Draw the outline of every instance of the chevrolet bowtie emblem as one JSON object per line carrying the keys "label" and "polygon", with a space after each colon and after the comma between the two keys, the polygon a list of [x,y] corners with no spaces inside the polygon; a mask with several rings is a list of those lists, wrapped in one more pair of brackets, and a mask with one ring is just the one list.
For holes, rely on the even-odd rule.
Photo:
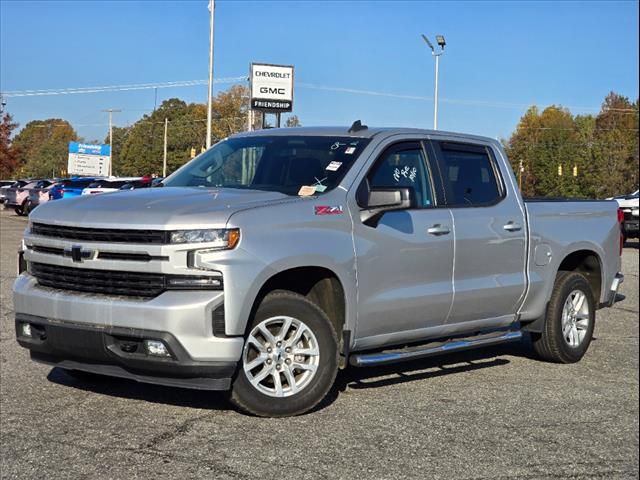
{"label": "chevrolet bowtie emblem", "polygon": [[75,262],[81,262],[85,259],[90,259],[93,255],[93,251],[89,250],[82,250],[82,247],[74,245],[69,249],[64,249],[64,257],[70,257]]}

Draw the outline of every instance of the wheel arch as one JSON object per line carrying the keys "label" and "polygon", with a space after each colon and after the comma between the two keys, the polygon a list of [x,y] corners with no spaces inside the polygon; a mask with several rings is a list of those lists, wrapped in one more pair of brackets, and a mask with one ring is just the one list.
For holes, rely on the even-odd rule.
{"label": "wheel arch", "polygon": [[577,272],[583,274],[590,286],[596,308],[601,302],[602,289],[605,282],[604,277],[605,273],[601,255],[594,249],[584,246],[581,248],[576,248],[565,253],[558,265],[553,276],[548,279],[549,284],[546,291],[544,306],[540,314],[531,320],[523,321],[522,326],[523,330],[531,332],[541,332],[545,323],[547,307],[553,293],[558,276],[563,272]]}
{"label": "wheel arch", "polygon": [[347,314],[348,304],[345,286],[343,281],[335,271],[324,266],[316,265],[303,265],[284,269],[274,273],[263,282],[253,300],[249,317],[250,318],[266,295],[271,292],[278,290],[292,291],[306,297],[324,311],[331,321],[340,340],[342,336],[343,329],[347,328]]}
{"label": "wheel arch", "polygon": [[582,273],[589,283],[593,296],[594,301],[597,306],[600,302],[604,280],[604,272],[602,260],[600,254],[593,250],[587,248],[575,250],[565,256],[558,266],[555,279],[559,273],[565,271]]}

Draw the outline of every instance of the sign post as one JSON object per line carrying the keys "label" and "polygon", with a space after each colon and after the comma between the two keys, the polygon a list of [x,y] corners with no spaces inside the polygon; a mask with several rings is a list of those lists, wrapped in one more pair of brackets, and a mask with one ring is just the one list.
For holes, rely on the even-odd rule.
{"label": "sign post", "polygon": [[264,115],[267,113],[275,113],[277,127],[280,127],[280,114],[283,112],[290,112],[293,110],[294,70],[293,66],[252,63],[250,70],[250,109],[262,112],[264,126]]}
{"label": "sign post", "polygon": [[69,142],[68,166],[67,170],[69,175],[90,176],[109,176],[111,159],[111,146],[104,144],[88,144],[76,142]]}

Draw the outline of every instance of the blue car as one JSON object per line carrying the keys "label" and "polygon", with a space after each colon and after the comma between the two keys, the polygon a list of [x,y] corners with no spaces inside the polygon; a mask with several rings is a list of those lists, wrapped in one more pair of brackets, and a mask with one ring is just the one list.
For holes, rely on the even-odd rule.
{"label": "blue car", "polygon": [[72,198],[81,195],[83,189],[99,179],[95,177],[76,177],[74,178],[66,179],[61,181],[54,187],[50,190],[50,199],[55,200],[65,198]]}

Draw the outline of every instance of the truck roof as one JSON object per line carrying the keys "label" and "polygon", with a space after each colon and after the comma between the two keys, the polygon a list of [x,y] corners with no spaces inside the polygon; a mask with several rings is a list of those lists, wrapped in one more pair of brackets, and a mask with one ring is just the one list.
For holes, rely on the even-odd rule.
{"label": "truck roof", "polygon": [[435,136],[458,137],[466,139],[474,139],[486,142],[496,142],[496,139],[463,133],[438,130],[399,127],[395,128],[389,127],[368,127],[360,129],[356,131],[350,132],[350,127],[344,126],[327,126],[325,127],[300,127],[278,128],[270,128],[248,132],[242,132],[234,135],[231,137],[258,136],[335,136],[359,138],[372,138],[379,135],[387,136],[401,134],[416,134],[430,136]]}

